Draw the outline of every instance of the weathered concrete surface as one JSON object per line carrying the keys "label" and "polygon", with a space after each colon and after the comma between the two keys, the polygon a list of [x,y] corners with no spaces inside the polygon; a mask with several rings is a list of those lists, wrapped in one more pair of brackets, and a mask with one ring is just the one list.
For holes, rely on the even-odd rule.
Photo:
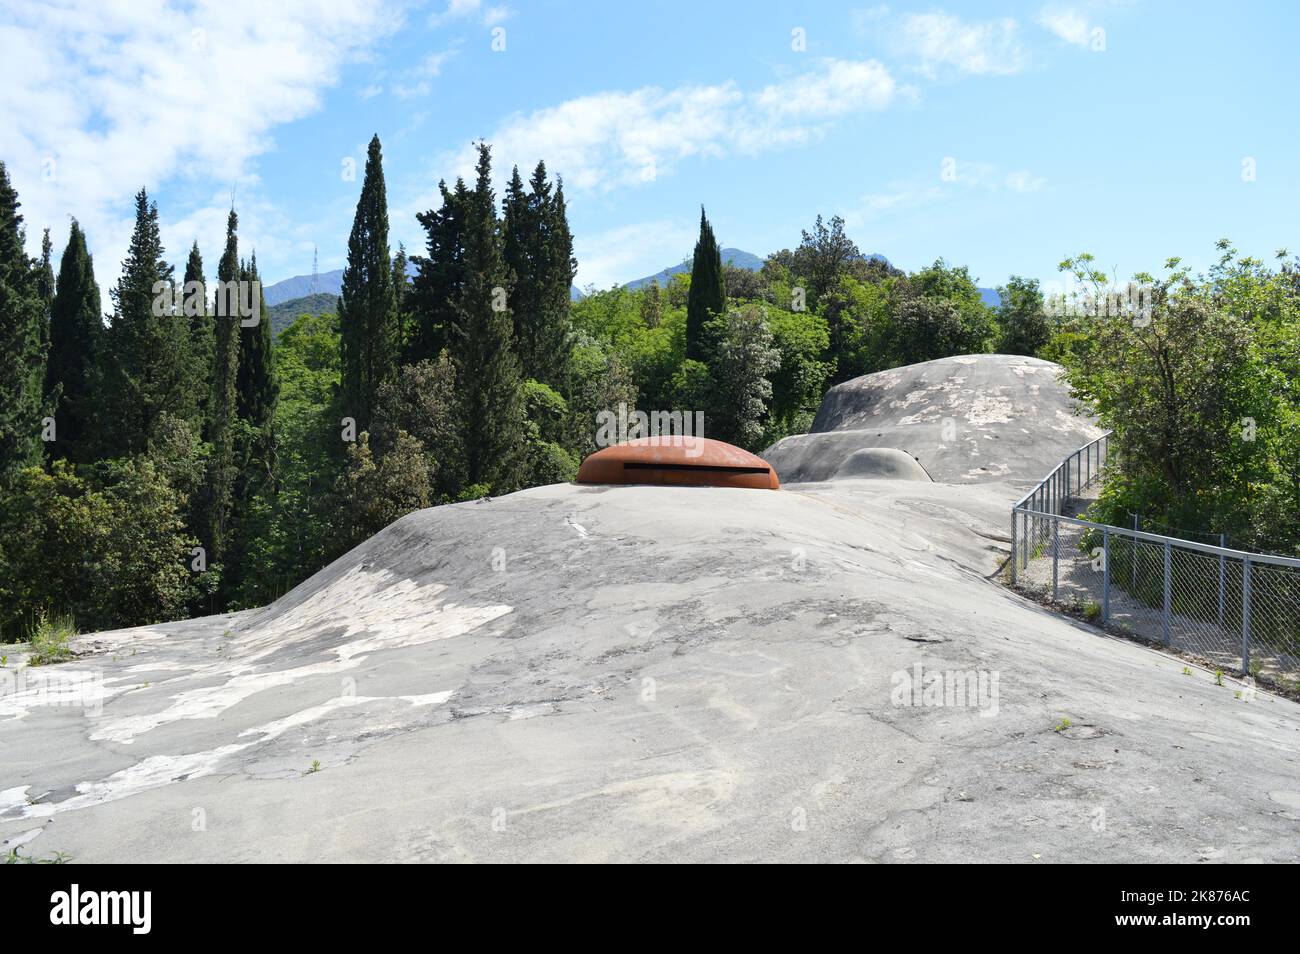
{"label": "weathered concrete surface", "polygon": [[784,438],[761,454],[776,470],[783,483],[835,479],[850,456],[864,447],[895,448],[915,458],[934,481],[959,484],[1005,481],[1021,484],[1037,482],[1069,453],[1103,433],[1090,420],[1075,415],[1075,403],[1059,377],[1060,365],[1034,358],[1002,355],[970,355],[945,358],[864,376],[836,386],[827,393],[809,434]]}
{"label": "weathered concrete surface", "polygon": [[[103,679],[103,712],[55,706],[35,682],[0,697],[0,838],[20,840],[32,856],[68,851],[76,861],[469,860],[1298,861],[1300,846],[1300,707],[1262,694],[1249,701],[1180,662],[1104,636],[1019,599],[989,580],[1006,548],[1008,486],[865,480],[794,486],[778,492],[715,488],[557,486],[409,515],[264,611],[97,635],[98,655],[30,672],[36,680]],[[929,671],[958,670],[998,677],[997,692],[950,707],[894,698],[895,678],[919,664]]]}

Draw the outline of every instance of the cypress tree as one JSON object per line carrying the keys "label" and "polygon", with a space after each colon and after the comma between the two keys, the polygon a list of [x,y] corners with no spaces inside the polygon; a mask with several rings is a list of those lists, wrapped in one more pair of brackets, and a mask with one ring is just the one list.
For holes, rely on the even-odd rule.
{"label": "cypress tree", "polygon": [[490,182],[490,148],[480,142],[476,187],[466,195],[464,231],[464,286],[455,307],[455,318],[450,349],[460,385],[459,407],[468,482],[489,484],[497,494],[515,490],[522,478],[525,445],[523,427],[525,414],[519,364],[513,348],[513,322],[504,293],[506,273],[501,257],[495,203]]}
{"label": "cypress tree", "polygon": [[411,285],[407,272],[407,268],[409,259],[403,243],[399,243],[399,249],[394,257],[392,269],[397,332],[395,346],[398,356],[404,353],[410,338],[410,303]]}
{"label": "cypress tree", "polygon": [[94,277],[93,260],[78,222],[74,219],[71,224],[68,242],[61,258],[50,320],[50,351],[45,386],[46,397],[53,404],[58,439],[50,444],[51,455],[79,462],[89,462],[92,449],[88,446],[90,422],[93,416],[95,357],[100,349],[103,332],[100,291]]}
{"label": "cypress tree", "polygon": [[538,250],[539,216],[530,202],[517,166],[514,166],[502,200],[501,240],[502,260],[509,285],[509,303],[513,318],[515,342],[522,373],[526,377],[535,377],[532,333],[539,317],[538,298],[534,264]]}
{"label": "cypress tree", "polygon": [[39,462],[41,454],[41,421],[45,354],[44,341],[45,307],[41,299],[40,282],[32,261],[25,253],[25,238],[17,193],[12,187],[4,163],[0,160],[0,480],[7,478],[18,467]]}
{"label": "cypress tree", "polygon": [[[185,314],[188,319],[189,353],[192,364],[192,379],[198,393],[197,408],[202,433],[206,438],[210,421],[211,375],[215,343],[213,321],[206,290],[203,260],[197,241],[192,244],[185,267],[183,290],[186,296]],[[202,300],[190,300],[190,294],[199,288],[203,288]]]}
{"label": "cypress tree", "polygon": [[344,272],[339,306],[342,370],[341,391],[343,414],[356,418],[358,430],[368,429],[378,388],[392,373],[396,365],[397,321],[391,258],[388,242],[388,217],[380,141],[376,134],[370,142],[363,184],[348,244],[348,262]]}
{"label": "cypress tree", "polygon": [[513,283],[510,299],[521,366],[525,376],[560,388],[563,384],[570,358],[569,311],[572,280],[576,271],[561,183],[552,194],[544,163],[538,162],[526,194],[516,167],[503,200],[503,259]]}
{"label": "cypress tree", "polygon": [[[239,356],[239,318],[227,307],[225,315],[214,315],[214,341],[208,427],[212,447],[203,497],[201,525],[198,529],[210,563],[221,563],[228,543],[230,511],[237,468],[235,457],[235,428],[237,416],[236,386]],[[217,270],[220,295],[226,283],[237,282],[240,276],[237,236],[238,218],[233,208],[229,214],[226,245]]]}
{"label": "cypress tree", "polygon": [[722,314],[727,306],[720,251],[712,229],[701,206],[700,236],[695,246],[687,305],[686,358],[707,362],[709,357],[706,327],[711,319]]}
{"label": "cypress tree", "polygon": [[[259,297],[254,303],[258,320],[256,324],[247,327],[239,326],[239,355],[237,371],[237,415],[258,431],[270,428],[279,394],[279,386],[273,364],[273,336],[269,312],[266,307],[264,298],[259,289]],[[260,283],[255,252],[248,268],[242,272],[242,280]]]}
{"label": "cypress tree", "polygon": [[460,298],[465,282],[464,247],[463,233],[469,194],[464,181],[458,179],[453,192],[442,180],[439,185],[442,202],[440,209],[417,214],[417,218],[426,231],[426,255],[415,257],[417,273],[412,286],[410,304],[411,328],[405,355],[406,363],[414,364],[426,360],[436,361],[449,342],[449,331],[455,323],[455,304]]}
{"label": "cypress tree", "polygon": [[197,425],[198,399],[190,357],[188,324],[183,317],[155,304],[160,283],[172,283],[173,267],[164,260],[156,204],[150,203],[144,188],[136,196],[136,222],[120,281],[111,294],[115,308],[104,337],[99,370],[102,390],[101,415],[97,429],[104,437],[102,456],[112,457],[143,452],[157,433],[161,417],[166,413]]}
{"label": "cypress tree", "polygon": [[[37,266],[36,278],[38,295],[42,303],[47,321],[50,313],[56,289],[56,282],[51,260],[52,246],[49,227],[43,230],[41,263]],[[43,329],[43,339],[48,342],[48,324]]]}

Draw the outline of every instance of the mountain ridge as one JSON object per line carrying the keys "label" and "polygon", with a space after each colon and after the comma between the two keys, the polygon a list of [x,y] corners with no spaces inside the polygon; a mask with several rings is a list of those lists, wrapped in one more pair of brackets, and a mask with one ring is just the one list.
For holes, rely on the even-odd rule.
{"label": "mountain ridge", "polygon": [[[300,275],[281,280],[263,288],[267,304],[272,307],[314,294],[329,294],[337,296],[341,293],[343,270],[338,269],[316,275]],[[623,283],[621,287],[630,290],[637,290],[656,280],[665,286],[675,275],[690,271],[690,258],[684,258],[681,262],[668,266],[650,275]],[[721,256],[724,263],[753,271],[761,269],[766,257],[734,247],[721,248]],[[1000,297],[994,288],[977,287],[986,306],[997,308],[1000,303]],[[879,253],[869,253],[863,257],[891,263],[887,257]],[[586,295],[575,286],[571,292],[571,299],[578,300]],[[408,265],[408,274],[414,274],[414,263]]]}

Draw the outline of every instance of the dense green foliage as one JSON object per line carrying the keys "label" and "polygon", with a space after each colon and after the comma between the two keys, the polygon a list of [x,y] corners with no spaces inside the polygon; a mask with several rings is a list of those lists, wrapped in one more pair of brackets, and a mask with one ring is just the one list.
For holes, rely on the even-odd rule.
{"label": "dense green foliage", "polygon": [[[1225,239],[1219,243],[1221,257],[1206,275],[1193,275],[1172,258],[1163,277],[1135,276],[1150,288],[1150,314],[1121,309],[1079,315],[1064,322],[1051,346],[1066,366],[1070,383],[1110,429],[1121,466],[1109,468],[1096,513],[1104,521],[1128,525],[1134,512],[1156,529],[1215,540],[1224,532],[1234,547],[1300,553],[1300,270],[1280,252],[1277,271],[1252,258],[1240,258]],[[1063,262],[1095,300],[1105,300],[1106,278],[1094,269],[1091,256],[1083,255]]]}
{"label": "dense green foliage", "polygon": [[4,164],[0,161],[0,480],[7,479],[18,467],[38,461],[41,454],[40,421],[43,405],[44,371],[46,359],[44,320],[40,272],[24,250],[25,235],[16,192],[12,187]]}

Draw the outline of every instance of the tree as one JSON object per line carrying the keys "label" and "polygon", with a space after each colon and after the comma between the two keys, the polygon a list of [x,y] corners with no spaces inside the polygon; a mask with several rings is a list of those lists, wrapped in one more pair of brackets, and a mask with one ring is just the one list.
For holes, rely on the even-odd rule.
{"label": "tree", "polygon": [[[196,240],[192,245],[187,260],[182,289],[186,297],[185,313],[188,318],[189,342],[189,351],[194,370],[194,379],[199,392],[198,405],[200,427],[205,430],[210,417],[211,381],[212,366],[215,345],[214,326],[206,292],[204,269],[201,253]],[[201,300],[189,298],[200,289],[204,289]]]}
{"label": "tree", "polygon": [[581,375],[581,382],[573,408],[570,428],[572,435],[568,443],[573,446],[580,459],[597,450],[596,435],[599,428],[598,416],[602,414],[618,414],[620,403],[630,411],[636,408],[638,391],[632,374],[616,353],[596,355],[589,373]]}
{"label": "tree", "polygon": [[531,379],[524,382],[525,434],[528,446],[525,482],[527,486],[548,485],[572,480],[576,475],[578,464],[576,457],[563,446],[566,428],[570,418],[569,406],[563,397],[546,384]]}
{"label": "tree", "polygon": [[763,434],[763,423],[772,394],[769,375],[779,367],[780,355],[775,346],[761,307],[750,305],[715,319],[713,332],[719,351],[711,369],[715,385],[712,419],[707,429],[710,435],[753,450]]}
{"label": "tree", "polygon": [[687,358],[708,362],[709,356],[706,327],[711,320],[726,310],[726,295],[720,253],[712,228],[701,206],[700,236],[695,246],[691,274],[691,281],[687,304],[686,353]]}
{"label": "tree", "polygon": [[449,190],[445,182],[438,183],[443,204],[439,209],[416,214],[426,233],[426,255],[413,257],[418,269],[411,290],[411,329],[406,351],[406,362],[413,363],[424,360],[435,360],[449,343],[449,332],[455,322],[455,307],[460,298],[466,279],[463,233],[469,193],[463,180],[458,179],[453,190]]}
{"label": "tree", "polygon": [[78,462],[88,462],[92,455],[90,423],[94,415],[93,379],[95,358],[100,348],[103,331],[100,290],[94,278],[93,261],[78,221],[71,222],[69,238],[61,259],[50,319],[50,351],[44,391],[52,403],[56,424],[56,440],[49,444],[52,455]]}
{"label": "tree", "polygon": [[[206,550],[210,564],[220,564],[227,549],[231,503],[238,470],[236,462],[237,382],[239,355],[239,318],[227,305],[215,318],[213,359],[207,431],[212,448],[201,508],[203,516],[199,529],[200,539]],[[220,289],[230,288],[240,275],[237,232],[238,218],[233,208],[229,213],[225,249],[218,265],[217,276]]]}
{"label": "tree", "polygon": [[188,421],[197,421],[198,393],[190,357],[188,324],[168,307],[159,292],[172,282],[173,268],[164,259],[156,204],[150,202],[143,188],[136,195],[136,222],[119,284],[110,292],[115,308],[103,340],[99,370],[101,384],[99,430],[103,437],[101,456],[114,457],[141,453],[146,449],[163,413],[168,413]]}
{"label": "tree", "polygon": [[84,479],[64,460],[55,461],[48,473],[37,467],[21,469],[0,501],[0,632],[6,638],[19,637],[39,612],[71,613],[81,629],[100,629],[152,623],[180,617],[194,598],[196,582],[188,570],[193,539],[185,532],[181,516],[185,502],[146,456],[102,464]]}
{"label": "tree", "polygon": [[649,284],[644,288],[641,303],[641,319],[646,328],[651,329],[658,327],[662,318],[661,290],[657,279],[652,278]]}
{"label": "tree", "polygon": [[793,274],[807,283],[807,303],[809,308],[816,308],[828,292],[838,286],[841,276],[847,273],[850,264],[862,258],[860,251],[844,232],[844,220],[839,216],[834,216],[828,226],[818,214],[812,232],[802,231],[801,245],[794,252],[790,263]]}
{"label": "tree", "polygon": [[[1278,290],[1276,276],[1265,274],[1248,260],[1237,264],[1228,256],[1199,282],[1182,268],[1160,282],[1140,275],[1147,285],[1149,312],[1134,315],[1123,309],[1074,315],[1067,330],[1087,340],[1085,345],[1065,350],[1063,358],[1072,389],[1114,433],[1112,441],[1120,466],[1108,469],[1098,513],[1107,522],[1123,521],[1129,510],[1156,517],[1181,530],[1227,532],[1249,546],[1295,546],[1297,542],[1294,505],[1271,499],[1275,490],[1293,494],[1300,473],[1286,474],[1282,463],[1288,450],[1285,366],[1296,353],[1295,337],[1277,353],[1273,330],[1293,337],[1300,326],[1300,301]],[[1062,264],[1104,297],[1104,278],[1092,271],[1088,255]],[[1276,307],[1276,324],[1266,315]],[[1278,522],[1259,519],[1271,512]]]}
{"label": "tree", "polygon": [[395,351],[398,356],[404,355],[412,334],[410,309],[412,287],[408,272],[409,259],[404,244],[399,242],[399,248],[393,259],[392,272],[394,288],[394,304],[396,319]]}
{"label": "tree", "polygon": [[887,344],[892,366],[904,366],[968,352],[966,332],[959,309],[950,300],[914,294],[908,294],[899,298],[894,308]]}
{"label": "tree", "polygon": [[[37,292],[45,311],[45,316],[48,320],[56,289],[56,282],[51,262],[52,246],[49,228],[45,228],[42,237],[42,253],[40,261],[36,268],[36,277]],[[43,326],[44,340],[48,341],[48,325]]]}
{"label": "tree", "polygon": [[571,234],[568,227],[561,184],[552,194],[544,163],[538,162],[526,193],[516,166],[503,199],[502,260],[512,281],[510,301],[523,376],[558,386],[565,377],[571,353],[569,334],[569,309],[572,281],[575,274]]}
{"label": "tree", "polygon": [[999,353],[1034,356],[1051,338],[1051,330],[1044,309],[1044,300],[1037,280],[1011,276],[1006,285],[998,289],[1001,302],[997,310],[997,319],[1000,331],[997,349]]}
{"label": "tree", "polygon": [[239,326],[239,358],[237,364],[237,415],[256,430],[268,432],[272,423],[279,390],[273,363],[273,331],[264,296],[260,290],[260,278],[254,253],[248,268],[241,271],[242,281],[259,284],[258,298],[255,303],[257,322],[249,326]]}
{"label": "tree", "polygon": [[513,323],[505,292],[506,278],[498,241],[498,226],[490,176],[490,147],[480,142],[475,189],[467,194],[463,235],[465,275],[464,285],[454,309],[454,324],[449,351],[455,365],[459,387],[461,431],[469,484],[489,484],[496,493],[511,492],[522,481],[524,413],[518,360],[513,347]]}
{"label": "tree", "polygon": [[992,310],[984,305],[978,289],[965,267],[950,267],[941,259],[930,266],[893,283],[890,296],[890,324],[884,335],[884,344],[891,366],[906,365],[961,354],[989,352],[996,340],[997,328]]}
{"label": "tree", "polygon": [[424,361],[401,367],[395,377],[380,386],[371,434],[376,454],[385,455],[397,446],[400,434],[407,434],[419,441],[426,456],[429,486],[433,494],[445,500],[455,499],[464,483],[464,472],[457,414],[455,369],[448,354],[444,352],[437,361]]}
{"label": "tree", "polygon": [[42,300],[39,277],[24,249],[25,237],[17,194],[11,185],[4,163],[0,161],[0,481],[12,474],[16,468],[39,461],[41,454],[41,416],[46,354],[44,346],[45,306]]}
{"label": "tree", "polygon": [[380,140],[375,134],[369,145],[363,183],[348,244],[348,261],[344,271],[339,308],[342,356],[342,406],[345,414],[356,419],[358,428],[363,430],[369,427],[378,387],[395,369],[399,332],[392,269],[392,259],[388,241],[388,215]]}
{"label": "tree", "polygon": [[358,441],[347,448],[348,464],[346,472],[337,481],[334,494],[335,508],[333,522],[335,532],[334,552],[341,553],[358,545],[409,512],[430,506],[430,494],[427,468],[420,442],[404,432],[398,432],[393,447],[376,461],[370,447],[368,432],[362,432]]}

